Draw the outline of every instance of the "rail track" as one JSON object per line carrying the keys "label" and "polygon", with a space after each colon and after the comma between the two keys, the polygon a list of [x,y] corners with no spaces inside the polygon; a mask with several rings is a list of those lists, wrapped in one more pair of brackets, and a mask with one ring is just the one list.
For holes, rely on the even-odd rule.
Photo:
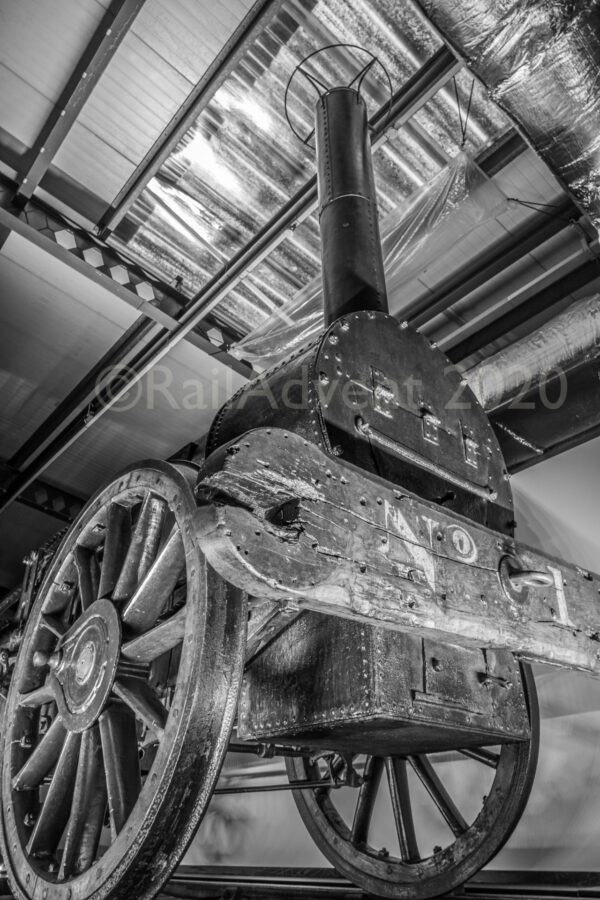
{"label": "rail track", "polygon": [[[161,893],[159,900],[233,900],[314,900],[368,900],[372,896],[355,887],[332,869],[302,868],[259,868],[243,869],[229,866],[189,867],[182,866],[177,870]],[[508,900],[572,900],[576,898],[600,898],[600,872],[540,872],[536,873],[501,871],[480,872],[460,888],[443,896],[449,900]]]}

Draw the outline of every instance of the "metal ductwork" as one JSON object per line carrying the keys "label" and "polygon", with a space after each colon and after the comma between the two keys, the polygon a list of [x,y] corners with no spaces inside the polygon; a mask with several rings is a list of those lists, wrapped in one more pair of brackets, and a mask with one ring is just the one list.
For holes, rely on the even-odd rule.
{"label": "metal ductwork", "polygon": [[468,383],[482,405],[488,412],[496,409],[514,398],[526,385],[528,390],[540,385],[550,376],[567,371],[587,358],[597,354],[600,349],[600,295],[596,294],[572,304],[567,311],[553,318],[535,331],[473,367],[467,374]]}
{"label": "metal ductwork", "polygon": [[516,123],[535,149],[589,215],[596,226],[600,226],[600,3],[596,0],[577,2],[573,0],[418,0],[417,4],[442,35],[486,86],[492,98]]}

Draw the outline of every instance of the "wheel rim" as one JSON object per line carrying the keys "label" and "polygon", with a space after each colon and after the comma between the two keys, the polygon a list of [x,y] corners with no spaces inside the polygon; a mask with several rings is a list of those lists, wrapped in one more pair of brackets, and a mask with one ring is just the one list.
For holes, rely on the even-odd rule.
{"label": "wheel rim", "polygon": [[13,888],[20,897],[63,900],[125,896],[153,896],[177,863],[202,816],[218,775],[234,718],[243,652],[245,615],[241,593],[224,584],[206,564],[198,546],[193,525],[193,468],[151,463],[124,474],[92,500],[63,541],[39,593],[27,625],[7,700],[2,779],[3,801],[2,848]]}
{"label": "wheel rim", "polygon": [[[379,896],[422,899],[436,896],[462,883],[486,864],[501,848],[512,832],[524,809],[534,777],[539,741],[539,725],[535,688],[529,668],[522,665],[523,682],[531,723],[531,740],[498,747],[464,750],[453,755],[490,771],[489,785],[478,814],[464,815],[440,774],[449,758],[448,754],[430,753],[404,756],[355,758],[354,762],[364,780],[360,788],[322,789],[294,792],[294,798],[305,824],[321,850],[337,869],[359,887]],[[290,780],[329,780],[340,773],[346,762],[336,754],[325,768],[322,760],[299,758],[285,760]],[[411,800],[416,784],[429,802],[429,828],[437,815],[448,835],[445,844],[425,850],[424,830],[416,827]],[[373,825],[378,803],[389,807],[395,835],[387,834],[385,846],[373,840]]]}

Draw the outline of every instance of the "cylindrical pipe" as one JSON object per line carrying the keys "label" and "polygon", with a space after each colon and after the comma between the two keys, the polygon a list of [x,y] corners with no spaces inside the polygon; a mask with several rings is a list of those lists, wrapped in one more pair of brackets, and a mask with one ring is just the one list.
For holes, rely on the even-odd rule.
{"label": "cylindrical pipe", "polygon": [[342,315],[362,310],[388,311],[381,244],[379,233],[375,185],[372,164],[366,105],[358,91],[351,88],[334,88],[319,97],[316,108],[316,138],[325,322],[326,327]]}
{"label": "cylindrical pipe", "polygon": [[598,353],[600,346],[600,295],[595,295],[575,302],[565,311],[547,322],[538,329],[476,365],[466,375],[469,385],[484,408],[489,411],[496,409],[516,397],[519,392],[537,387],[549,376],[565,372],[588,357]]}
{"label": "cylindrical pipe", "polygon": [[514,119],[539,154],[589,214],[595,226],[600,227],[600,95],[598,89],[598,71],[600,63],[600,8],[598,0],[449,0],[415,0],[428,18],[486,86],[493,100]]}

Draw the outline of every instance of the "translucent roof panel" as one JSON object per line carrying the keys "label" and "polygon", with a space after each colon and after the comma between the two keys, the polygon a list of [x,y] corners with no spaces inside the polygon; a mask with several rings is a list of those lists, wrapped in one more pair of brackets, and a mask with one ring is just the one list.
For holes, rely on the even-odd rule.
{"label": "translucent roof panel", "polygon": [[[168,281],[182,280],[181,290],[192,297],[239,252],[315,173],[314,148],[295,137],[285,117],[284,99],[287,84],[297,64],[311,53],[327,45],[343,42],[371,49],[389,72],[393,91],[397,91],[442,45],[408,4],[399,5],[388,0],[287,0],[204,108],[130,210],[112,239],[129,255]],[[471,93],[472,78],[461,71],[454,85],[449,81],[408,124],[388,129],[374,156],[381,217],[402,205],[433,177],[463,143],[455,91],[459,94],[463,121]],[[320,265],[317,221],[311,216],[251,270],[212,311],[211,318],[235,334],[248,334],[316,275]],[[488,101],[478,84],[473,90],[465,148],[474,152],[507,127],[506,119]],[[347,83],[357,74],[361,51],[338,49],[311,59],[311,73],[327,85]],[[311,138],[316,87],[299,76],[290,95],[287,115],[298,132]],[[390,93],[382,70],[374,66],[362,86],[371,112],[384,108]]]}

